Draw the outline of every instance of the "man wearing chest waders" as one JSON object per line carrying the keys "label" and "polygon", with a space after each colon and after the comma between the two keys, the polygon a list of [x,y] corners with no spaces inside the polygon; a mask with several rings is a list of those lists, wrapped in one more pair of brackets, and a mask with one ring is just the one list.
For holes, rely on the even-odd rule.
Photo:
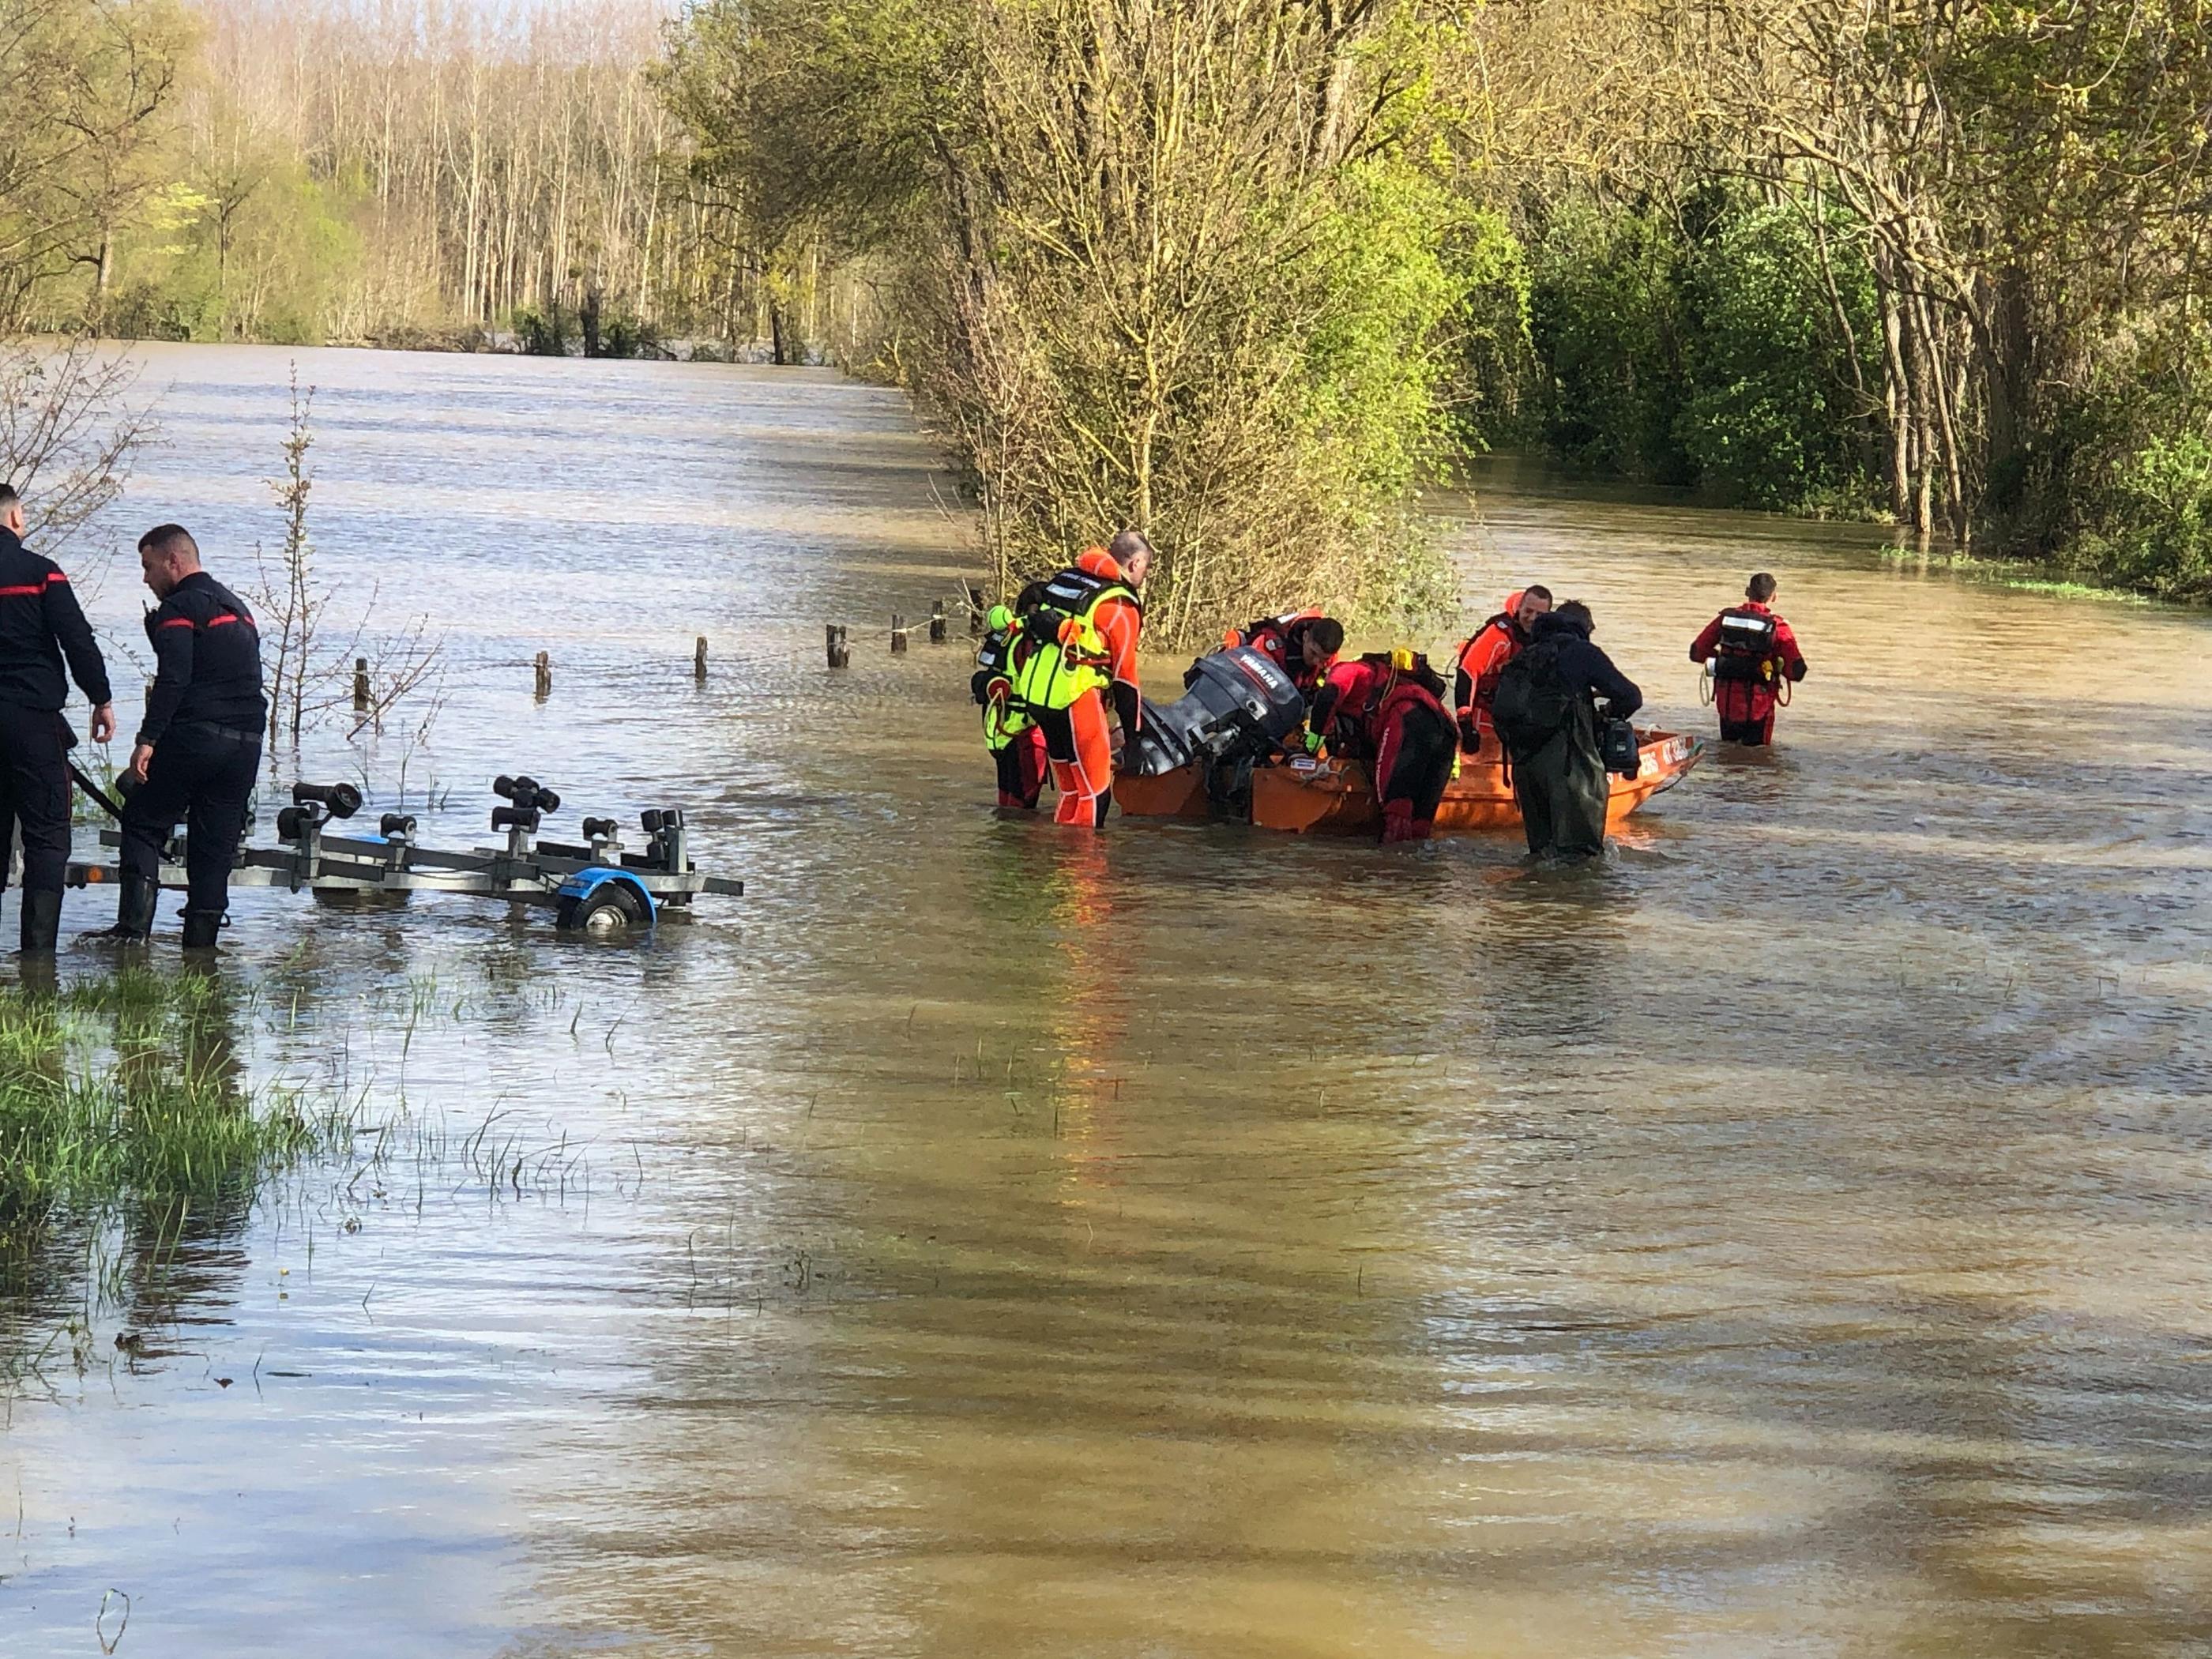
{"label": "man wearing chest waders", "polygon": [[102,937],[132,942],[149,938],[157,902],[161,852],[180,817],[187,823],[187,893],[182,942],[187,950],[212,949],[225,918],[228,879],[245,829],[248,800],[258,769],[266,715],[256,623],[245,604],[201,568],[196,542],[182,526],[167,523],[148,532],[138,543],[145,584],[161,602],[145,619],[158,666],[127,771],[137,785],[125,796],[122,817],[121,889],[117,924]]}
{"label": "man wearing chest waders", "polygon": [[68,695],[64,663],[94,707],[89,728],[94,742],[106,742],[115,728],[110,689],[101,655],[65,574],[52,562],[22,546],[25,518],[20,495],[12,485],[0,482],[0,880],[3,880],[9,822],[21,825],[23,860],[20,943],[24,953],[45,955],[56,947],[70,841],[70,801],[67,751],[73,741],[61,713]]}
{"label": "man wearing chest waders", "polygon": [[1106,548],[1090,548],[1047,584],[1043,598],[1014,650],[1012,698],[1044,732],[1054,784],[1060,793],[1054,820],[1064,825],[1102,828],[1110,802],[1114,769],[1108,698],[1127,742],[1137,732],[1142,714],[1136,656],[1143,611],[1139,593],[1152,563],[1152,548],[1142,533],[1126,529]]}
{"label": "man wearing chest waders", "polygon": [[1502,670],[1491,707],[1494,727],[1506,750],[1529,854],[1538,857],[1587,857],[1603,852],[1610,789],[1599,738],[1602,721],[1628,719],[1642,704],[1641,692],[1589,639],[1595,623],[1587,605],[1571,600],[1534,621],[1530,643]]}

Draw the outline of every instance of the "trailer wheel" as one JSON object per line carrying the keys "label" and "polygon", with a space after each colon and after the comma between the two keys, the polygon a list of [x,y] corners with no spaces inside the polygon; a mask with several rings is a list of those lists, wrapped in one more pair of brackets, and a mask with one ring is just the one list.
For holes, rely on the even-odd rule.
{"label": "trailer wheel", "polygon": [[597,935],[642,932],[649,926],[645,903],[626,881],[610,880],[604,882],[581,898],[563,898],[557,908],[557,927],[565,931],[578,931]]}

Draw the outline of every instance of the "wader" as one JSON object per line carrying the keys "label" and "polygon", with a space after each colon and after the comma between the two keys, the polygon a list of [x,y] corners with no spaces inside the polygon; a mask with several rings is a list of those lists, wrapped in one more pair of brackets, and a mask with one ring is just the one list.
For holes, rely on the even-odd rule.
{"label": "wader", "polygon": [[1603,852],[1611,781],[1604,770],[1598,742],[1595,708],[1587,697],[1578,697],[1568,725],[1525,758],[1516,755],[1511,764],[1512,782],[1531,856],[1595,856]]}

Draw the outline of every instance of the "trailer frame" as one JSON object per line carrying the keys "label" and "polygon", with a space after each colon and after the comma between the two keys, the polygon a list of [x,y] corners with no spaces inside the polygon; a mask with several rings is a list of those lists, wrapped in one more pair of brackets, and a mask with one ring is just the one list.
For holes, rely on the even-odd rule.
{"label": "trailer frame", "polygon": [[[333,832],[332,790],[303,784],[294,787],[295,807],[279,814],[279,830],[289,832],[274,847],[243,846],[229,877],[232,886],[309,890],[322,902],[404,902],[420,891],[554,908],[562,927],[596,932],[651,928],[665,908],[685,912],[699,894],[744,896],[744,882],[701,872],[692,863],[683,809],[667,807],[646,811],[639,821],[647,838],[643,851],[629,851],[613,819],[586,819],[588,840],[580,844],[538,839],[540,811],[533,806],[497,809],[493,828],[505,830],[505,844],[463,851],[441,850],[416,842],[413,817],[387,813],[379,834]],[[73,860],[67,868],[66,884],[80,888],[119,881],[117,863]],[[158,877],[164,889],[185,888],[185,837],[176,834],[166,844]],[[120,848],[120,831],[105,828],[100,838],[104,848]]]}

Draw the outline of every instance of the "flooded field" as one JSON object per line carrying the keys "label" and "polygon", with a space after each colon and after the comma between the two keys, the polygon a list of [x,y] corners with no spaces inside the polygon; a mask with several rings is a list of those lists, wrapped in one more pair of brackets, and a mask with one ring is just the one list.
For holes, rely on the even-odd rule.
{"label": "flooded field", "polygon": [[[9,1287],[0,1488],[0,1652],[120,1655],[1320,1656],[2184,1656],[2212,1640],[2212,636],[2198,617],[2014,592],[1896,563],[1874,532],[1490,489],[1451,532],[1475,617],[1527,579],[1582,598],[1660,720],[1710,732],[1686,645],[1753,568],[1771,568],[1814,667],[1770,756],[1711,762],[1640,820],[1602,868],[1536,872],[1502,838],[1389,848],[1120,820],[1095,839],[994,817],[958,644],[890,656],[882,633],[966,574],[963,533],[901,398],[814,372],[302,351],[316,396],[314,533],[341,604],[429,615],[447,640],[445,703],[423,742],[313,740],[300,769],[423,813],[425,839],[483,841],[494,773],[531,771],[580,814],[683,805],[702,864],[751,886],[640,947],[595,946],[456,899],[388,916],[331,914],[283,892],[239,895],[219,980],[235,1065],[356,1101],[377,1133],[225,1211],[57,1245]],[[163,430],[109,537],[65,558],[118,641],[137,629],[128,531],[180,518],[226,580],[276,544],[287,353],[204,347],[146,355]],[[824,622],[854,624],[853,668],[823,672]],[[63,953],[65,981],[109,969],[84,947]],[[108,919],[76,894],[67,929]]]}

